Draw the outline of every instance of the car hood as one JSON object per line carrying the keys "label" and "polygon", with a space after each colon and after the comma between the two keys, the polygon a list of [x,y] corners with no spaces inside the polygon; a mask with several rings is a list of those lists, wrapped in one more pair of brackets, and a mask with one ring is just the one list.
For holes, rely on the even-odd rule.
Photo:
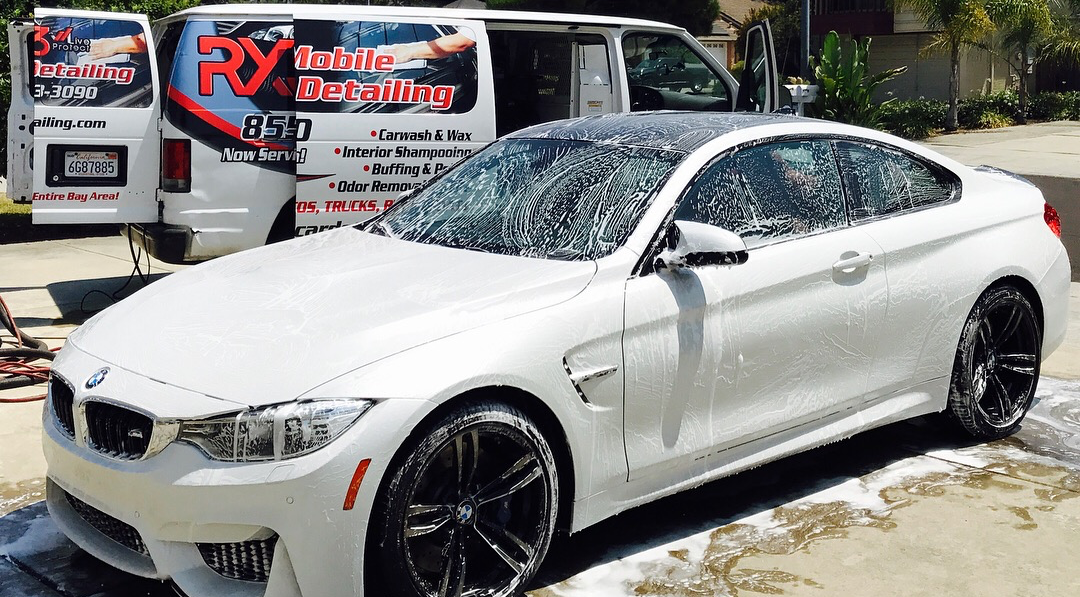
{"label": "car hood", "polygon": [[[168,384],[216,397],[255,406],[289,400],[332,378],[398,352],[457,333],[566,301],[586,287],[597,269],[594,262],[566,262],[506,256],[401,241],[347,228],[221,258],[174,274],[148,286],[87,321],[68,339],[79,349],[109,363]],[[421,375],[425,364],[416,363]]]}

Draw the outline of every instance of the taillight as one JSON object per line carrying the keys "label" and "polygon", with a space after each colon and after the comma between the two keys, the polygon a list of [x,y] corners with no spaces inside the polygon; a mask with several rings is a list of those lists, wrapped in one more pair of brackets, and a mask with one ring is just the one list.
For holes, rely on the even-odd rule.
{"label": "taillight", "polygon": [[1061,238],[1061,221],[1057,211],[1048,203],[1046,203],[1044,209],[1044,219],[1049,228],[1057,237]]}
{"label": "taillight", "polygon": [[169,192],[189,192],[191,188],[191,144],[189,140],[164,139],[162,150],[162,177],[161,182],[162,190]]}

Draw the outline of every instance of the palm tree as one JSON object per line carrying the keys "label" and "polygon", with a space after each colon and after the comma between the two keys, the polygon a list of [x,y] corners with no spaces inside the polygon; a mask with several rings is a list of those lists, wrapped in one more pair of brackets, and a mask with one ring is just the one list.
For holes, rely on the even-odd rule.
{"label": "palm tree", "polygon": [[1045,59],[1066,59],[1077,60],[1080,56],[1080,0],[989,0],[987,8],[999,31],[997,45],[1002,50],[1003,58],[1017,74],[1019,81],[1019,123],[1026,123],[1028,76],[1030,68]]}
{"label": "palm tree", "polygon": [[909,7],[924,20],[931,30],[941,30],[932,43],[922,49],[925,53],[944,49],[949,53],[951,66],[949,93],[949,106],[945,130],[954,131],[958,128],[957,108],[959,92],[959,73],[960,51],[964,46],[980,44],[994,28],[994,24],[990,17],[984,0],[896,0],[897,5]]}
{"label": "palm tree", "polygon": [[1051,59],[1068,60],[1080,62],[1080,0],[1048,0],[1053,17],[1054,25],[1043,52],[1044,56]]}
{"label": "palm tree", "polygon": [[997,46],[1002,50],[1002,57],[1018,77],[1019,114],[1016,119],[1022,124],[1026,123],[1028,80],[1029,70],[1036,61],[1041,50],[1054,32],[1054,21],[1048,0],[988,0],[987,9],[998,30]]}

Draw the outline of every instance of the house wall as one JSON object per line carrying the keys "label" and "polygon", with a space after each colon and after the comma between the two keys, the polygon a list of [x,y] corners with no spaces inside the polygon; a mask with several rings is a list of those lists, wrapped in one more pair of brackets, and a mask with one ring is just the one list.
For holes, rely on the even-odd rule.
{"label": "house wall", "polygon": [[728,41],[716,41],[697,38],[705,48],[720,64],[730,68],[731,64],[728,56],[729,54],[728,46],[731,45]]}
{"label": "house wall", "polygon": [[730,69],[735,60],[734,47],[734,43],[729,41],[720,41],[699,37],[698,40],[714,58],[726,67]]}
{"label": "house wall", "polygon": [[[906,65],[908,72],[879,87],[876,98],[880,101],[893,97],[904,99],[923,98],[948,100],[950,66],[947,50],[924,54],[921,50],[933,42],[937,32],[928,29],[924,21],[908,8],[895,10],[891,16],[891,33],[870,34],[869,30],[853,30],[860,38],[871,37],[870,70],[875,72]],[[961,52],[959,92],[960,98],[1004,90],[1010,81],[1010,70],[1007,63],[985,51],[969,48]],[[836,29],[837,19],[834,15],[816,15],[819,30]],[[843,35],[846,45],[851,36]]]}
{"label": "house wall", "polygon": [[[879,72],[886,69],[909,66],[906,73],[882,85],[877,91],[877,99],[882,100],[892,97],[903,99],[925,98],[947,100],[950,74],[950,64],[947,52],[936,51],[928,55],[923,54],[921,50],[933,41],[934,33],[921,32],[874,36],[871,44],[869,62],[871,72]],[[961,53],[959,90],[961,99],[972,95],[1005,90],[1010,70],[1005,62],[984,51],[970,49]]]}

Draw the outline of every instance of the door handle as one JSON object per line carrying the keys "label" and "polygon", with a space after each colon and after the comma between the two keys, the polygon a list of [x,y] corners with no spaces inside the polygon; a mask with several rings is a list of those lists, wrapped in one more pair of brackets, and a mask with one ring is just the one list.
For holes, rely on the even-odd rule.
{"label": "door handle", "polygon": [[842,259],[834,263],[832,267],[835,272],[850,273],[856,269],[867,266],[873,261],[873,255],[869,253],[864,253],[860,252],[854,256]]}

